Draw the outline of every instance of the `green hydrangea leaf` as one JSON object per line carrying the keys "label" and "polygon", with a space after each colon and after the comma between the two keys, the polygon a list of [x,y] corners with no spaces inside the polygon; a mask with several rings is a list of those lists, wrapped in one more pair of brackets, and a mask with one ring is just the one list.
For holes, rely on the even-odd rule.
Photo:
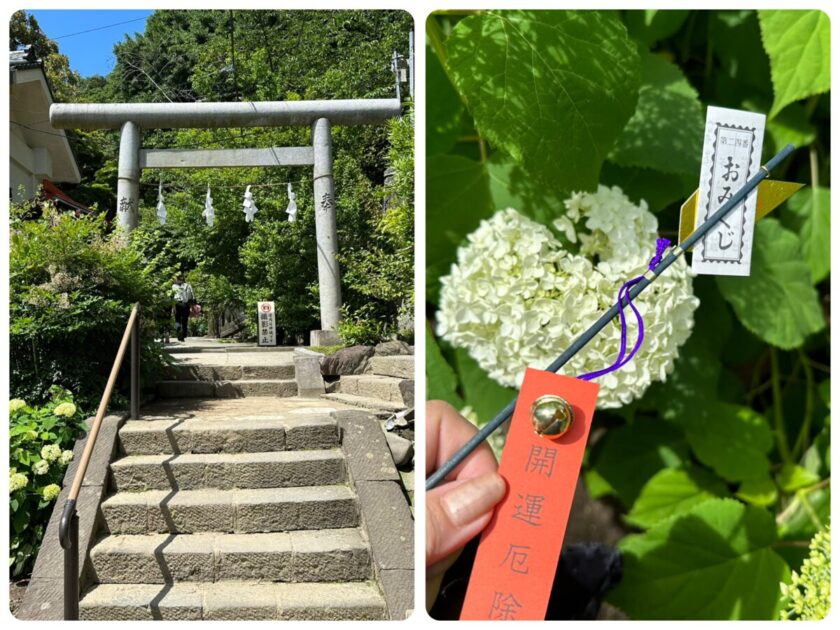
{"label": "green hydrangea leaf", "polygon": [[817,530],[829,521],[831,509],[830,486],[809,492],[800,491],[794,495],[789,505],[777,516],[779,537],[785,540],[806,540],[815,534]]}
{"label": "green hydrangea leaf", "polygon": [[426,100],[426,152],[429,156],[447,153],[455,144],[465,110],[461,101],[451,84],[438,58],[427,45],[426,50],[426,88],[428,93],[435,96]]}
{"label": "green hydrangea leaf", "polygon": [[782,491],[788,493],[796,492],[796,490],[810,486],[820,481],[820,477],[802,466],[794,464],[785,464],[777,474],[776,479],[779,486]]}
{"label": "green hydrangea leaf", "polygon": [[516,396],[517,390],[513,388],[503,387],[490,378],[466,350],[458,348],[455,352],[456,367],[462,386],[465,402],[476,413],[480,425],[484,424],[491,419]]}
{"label": "green hydrangea leaf", "polygon": [[828,15],[819,10],[764,10],[758,12],[763,44],[769,58],[775,98],[769,117],[772,118],[792,102],[830,90],[830,23]]}
{"label": "green hydrangea leaf", "polygon": [[619,186],[631,201],[638,204],[643,200],[648,204],[648,209],[656,214],[672,203],[684,201],[696,187],[696,181],[692,184],[687,177],[683,176],[656,171],[650,168],[644,168],[621,166],[608,160],[603,165],[601,173],[601,183],[608,186]]}
{"label": "green hydrangea leaf", "polygon": [[606,482],[625,506],[629,507],[633,505],[644,486],[650,478],[663,468],[680,468],[689,457],[689,450],[682,431],[661,420],[640,419],[629,425],[610,430],[604,440],[603,446],[599,449],[591,467],[598,472],[601,481]]}
{"label": "green hydrangea leaf", "polygon": [[[767,123],[767,132],[771,136],[776,153],[788,144],[792,144],[796,147],[804,147],[810,145],[816,138],[816,128],[808,119],[808,115],[804,106],[796,104],[791,104],[783,110],[774,118]],[[762,109],[751,108],[758,112]]]}
{"label": "green hydrangea leaf", "polygon": [[751,408],[714,400],[706,400],[687,407],[686,414],[682,420],[685,426],[687,440],[698,459],[728,481],[740,481],[765,478],[769,473],[770,464],[767,454],[773,446],[772,432],[766,419]]}
{"label": "green hydrangea leaf", "polygon": [[718,276],[717,282],[723,296],[732,306],[738,318],[746,328],[765,341],[783,349],[792,349],[801,345],[809,335],[824,329],[825,323],[817,293],[811,282],[811,271],[802,257],[799,247],[799,240],[795,234],[783,228],[776,219],[766,218],[756,224],[751,273],[750,277]]}
{"label": "green hydrangea leaf", "polygon": [[669,37],[677,32],[685,21],[689,14],[689,10],[629,10],[624,13],[624,20],[631,37],[649,46],[662,39]]}
{"label": "green hydrangea leaf", "polygon": [[464,97],[480,134],[522,164],[546,186],[559,192],[595,188],[602,162],[635,109],[640,79],[638,54],[616,13],[589,11],[491,11],[461,19],[446,42],[447,66],[456,88]]}
{"label": "green hydrangea leaf", "polygon": [[440,350],[430,326],[426,325],[426,376],[427,400],[444,400],[459,409],[463,404],[456,392],[457,378],[455,372],[446,360]]}
{"label": "green hydrangea leaf", "polygon": [[780,612],[780,583],[789,579],[790,571],[785,562],[772,548],[777,539],[774,519],[769,512],[731,499],[709,499],[693,508],[688,513],[661,522],[642,534],[628,536],[618,544],[624,555],[624,575],[621,583],[608,599],[634,619],[686,619],[717,620],[740,619],[775,619]]}
{"label": "green hydrangea leaf", "polygon": [[566,213],[562,198],[551,194],[539,184],[537,179],[527,172],[524,166],[518,163],[505,153],[495,152],[485,164],[490,182],[490,192],[496,209],[512,208],[544,225],[550,225],[552,221]]}
{"label": "green hydrangea leaf", "polygon": [[811,271],[811,281],[815,284],[820,282],[827,277],[830,271],[830,201],[831,193],[830,189],[821,187],[814,188],[810,187],[800,191],[787,201],[785,215],[796,227],[799,233],[802,253]]}
{"label": "green hydrangea leaf", "polygon": [[703,146],[704,114],[696,91],[689,83],[679,68],[661,56],[640,50],[641,57],[642,79],[636,111],[622,132],[609,156],[618,165],[648,168],[667,173],[686,174],[696,178],[700,170],[700,158]]}
{"label": "green hydrangea leaf", "polygon": [[715,476],[696,466],[689,466],[684,469],[663,469],[655,475],[646,483],[631,510],[624,518],[628,523],[646,529],[665,519],[683,514],[691,510],[694,506],[712,498],[729,496],[729,493],[724,483]]}
{"label": "green hydrangea leaf", "polygon": [[752,505],[763,507],[768,507],[774,504],[778,498],[778,488],[769,475],[767,477],[748,480],[741,483],[736,493],[736,497]]}
{"label": "green hydrangea leaf", "polygon": [[488,177],[485,169],[481,163],[460,156],[444,155],[428,161],[426,184],[427,197],[426,210],[426,229],[430,237],[426,239],[426,269],[427,300],[436,303],[439,290],[439,277],[448,273],[451,265],[456,259],[457,248],[468,234],[476,228],[481,220],[492,215],[494,210],[489,191]]}

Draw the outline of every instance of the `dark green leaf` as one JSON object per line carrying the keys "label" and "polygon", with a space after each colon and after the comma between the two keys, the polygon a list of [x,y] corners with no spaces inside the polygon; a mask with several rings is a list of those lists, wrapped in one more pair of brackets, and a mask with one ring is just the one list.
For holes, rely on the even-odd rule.
{"label": "dark green leaf", "polygon": [[644,529],[651,527],[663,520],[686,513],[695,506],[711,498],[728,496],[729,492],[724,484],[717,478],[699,467],[689,465],[686,469],[663,469],[655,475],[646,483],[631,510],[624,518],[630,523]]}
{"label": "dark green leaf", "polygon": [[456,88],[465,98],[480,134],[521,163],[545,185],[560,191],[595,189],[602,161],[635,109],[640,77],[638,55],[619,19],[613,13],[593,11],[502,11],[467,17],[459,22],[446,42],[449,57],[447,63]]}
{"label": "dark green leaf", "polygon": [[426,152],[428,156],[446,153],[455,143],[460,128],[462,116],[465,110],[458,95],[452,86],[436,54],[427,45],[426,50],[426,89],[429,96],[426,100]]}
{"label": "dark green leaf", "polygon": [[737,316],[744,326],[767,342],[783,349],[792,349],[802,344],[807,336],[824,329],[825,323],[816,292],[811,283],[811,273],[799,250],[799,239],[791,232],[784,229],[776,219],[765,218],[756,225],[753,257],[750,277],[718,276],[717,282],[723,296],[733,307]]}
{"label": "dark green leaf", "polygon": [[700,461],[714,469],[717,474],[730,481],[742,481],[767,477],[770,465],[767,455],[773,444],[772,433],[766,418],[750,408],[709,399],[700,404],[689,405],[682,420],[686,429],[686,436],[693,451]]}
{"label": "dark green leaf", "polygon": [[650,211],[656,213],[675,202],[682,202],[688,197],[696,186],[696,182],[690,183],[687,178],[672,174],[664,173],[645,168],[628,167],[620,166],[608,160],[604,162],[601,174],[601,182],[608,186],[619,186],[632,202],[638,204],[643,200],[647,203]]}
{"label": "dark green leaf", "polygon": [[460,410],[463,404],[456,392],[457,378],[455,372],[442,355],[430,326],[426,325],[426,372],[427,400],[444,400]]}
{"label": "dark green leaf", "polygon": [[772,548],[776,540],[775,524],[770,512],[729,499],[712,499],[699,504],[686,514],[661,522],[643,534],[628,536],[619,545],[625,557],[623,581],[608,599],[635,619],[687,619],[710,620],[745,619],[777,619],[780,603],[780,583],[789,579],[789,568]]}
{"label": "dark green leaf", "polygon": [[483,425],[491,419],[517,395],[517,389],[504,387],[492,380],[468,353],[464,348],[455,350],[456,366],[462,387],[465,403],[472,408],[478,417],[479,425]]}
{"label": "dark green leaf", "polygon": [[689,14],[688,10],[629,10],[624,13],[624,20],[630,36],[649,46],[676,33],[682,26]]}
{"label": "dark green leaf", "polygon": [[663,468],[674,468],[682,466],[689,456],[688,448],[683,433],[662,420],[639,419],[632,424],[608,431],[603,448],[599,452],[593,466],[602,479],[612,487],[613,491],[626,507],[632,506],[644,486],[653,475]]}
{"label": "dark green leaf", "polygon": [[612,161],[620,165],[649,168],[668,173],[683,174],[697,177],[700,169],[700,157],[703,145],[704,115],[696,90],[689,84],[679,68],[663,57],[641,50],[642,79],[636,111],[622,132],[609,156]]}
{"label": "dark green leaf", "polygon": [[810,269],[812,283],[817,284],[828,276],[830,269],[830,202],[831,194],[829,189],[821,187],[815,188],[810,187],[798,192],[787,203],[785,216],[791,218],[799,233],[802,253]]}
{"label": "dark green leaf", "polygon": [[456,250],[467,234],[474,230],[482,219],[491,216],[494,210],[490,195],[487,174],[482,164],[458,156],[438,156],[427,164],[426,242],[427,286],[427,300],[436,302],[439,289],[439,277],[448,273],[451,265],[456,260]]}

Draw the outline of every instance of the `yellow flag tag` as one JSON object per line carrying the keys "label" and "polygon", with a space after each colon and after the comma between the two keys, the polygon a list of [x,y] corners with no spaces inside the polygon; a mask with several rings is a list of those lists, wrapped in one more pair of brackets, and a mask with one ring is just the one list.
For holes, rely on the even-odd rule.
{"label": "yellow flag tag", "polygon": [[[804,186],[804,184],[772,180],[764,180],[758,186],[756,209],[756,222],[774,210]],[[679,243],[683,242],[694,230],[698,198],[698,189],[681,205],[679,228]]]}

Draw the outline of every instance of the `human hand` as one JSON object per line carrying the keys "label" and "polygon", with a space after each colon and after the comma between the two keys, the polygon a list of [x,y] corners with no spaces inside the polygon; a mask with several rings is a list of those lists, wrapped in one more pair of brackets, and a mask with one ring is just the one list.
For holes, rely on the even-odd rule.
{"label": "human hand", "polygon": [[[506,485],[502,477],[496,472],[498,465],[489,444],[483,443],[457,467],[443,483],[426,493],[426,555],[427,581],[431,581],[426,593],[434,599],[443,573],[453,564],[462,547],[485,528],[491,519],[493,507],[505,496]],[[465,419],[449,404],[441,401],[428,401],[426,408],[426,470],[429,475],[446,461],[477,432],[476,427]]]}

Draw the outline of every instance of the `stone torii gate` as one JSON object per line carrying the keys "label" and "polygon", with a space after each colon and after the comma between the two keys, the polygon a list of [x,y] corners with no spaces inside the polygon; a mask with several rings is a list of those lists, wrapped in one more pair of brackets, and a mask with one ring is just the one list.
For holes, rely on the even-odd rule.
{"label": "stone torii gate", "polygon": [[[119,104],[53,104],[50,109],[50,122],[54,128],[99,129],[120,129],[117,197],[118,203],[117,214],[120,227],[129,232],[137,226],[140,172],[144,168],[182,168],[312,166],[315,207],[321,329],[311,333],[310,345],[333,345],[339,342],[337,330],[341,304],[340,273],[337,258],[337,237],[331,130],[331,124],[344,125],[378,124],[401,114],[401,101],[396,98],[317,101],[165,103]],[[176,128],[274,127],[276,126],[310,126],[312,130],[312,146],[258,149],[188,150],[173,149],[141,149],[142,129]]]}

